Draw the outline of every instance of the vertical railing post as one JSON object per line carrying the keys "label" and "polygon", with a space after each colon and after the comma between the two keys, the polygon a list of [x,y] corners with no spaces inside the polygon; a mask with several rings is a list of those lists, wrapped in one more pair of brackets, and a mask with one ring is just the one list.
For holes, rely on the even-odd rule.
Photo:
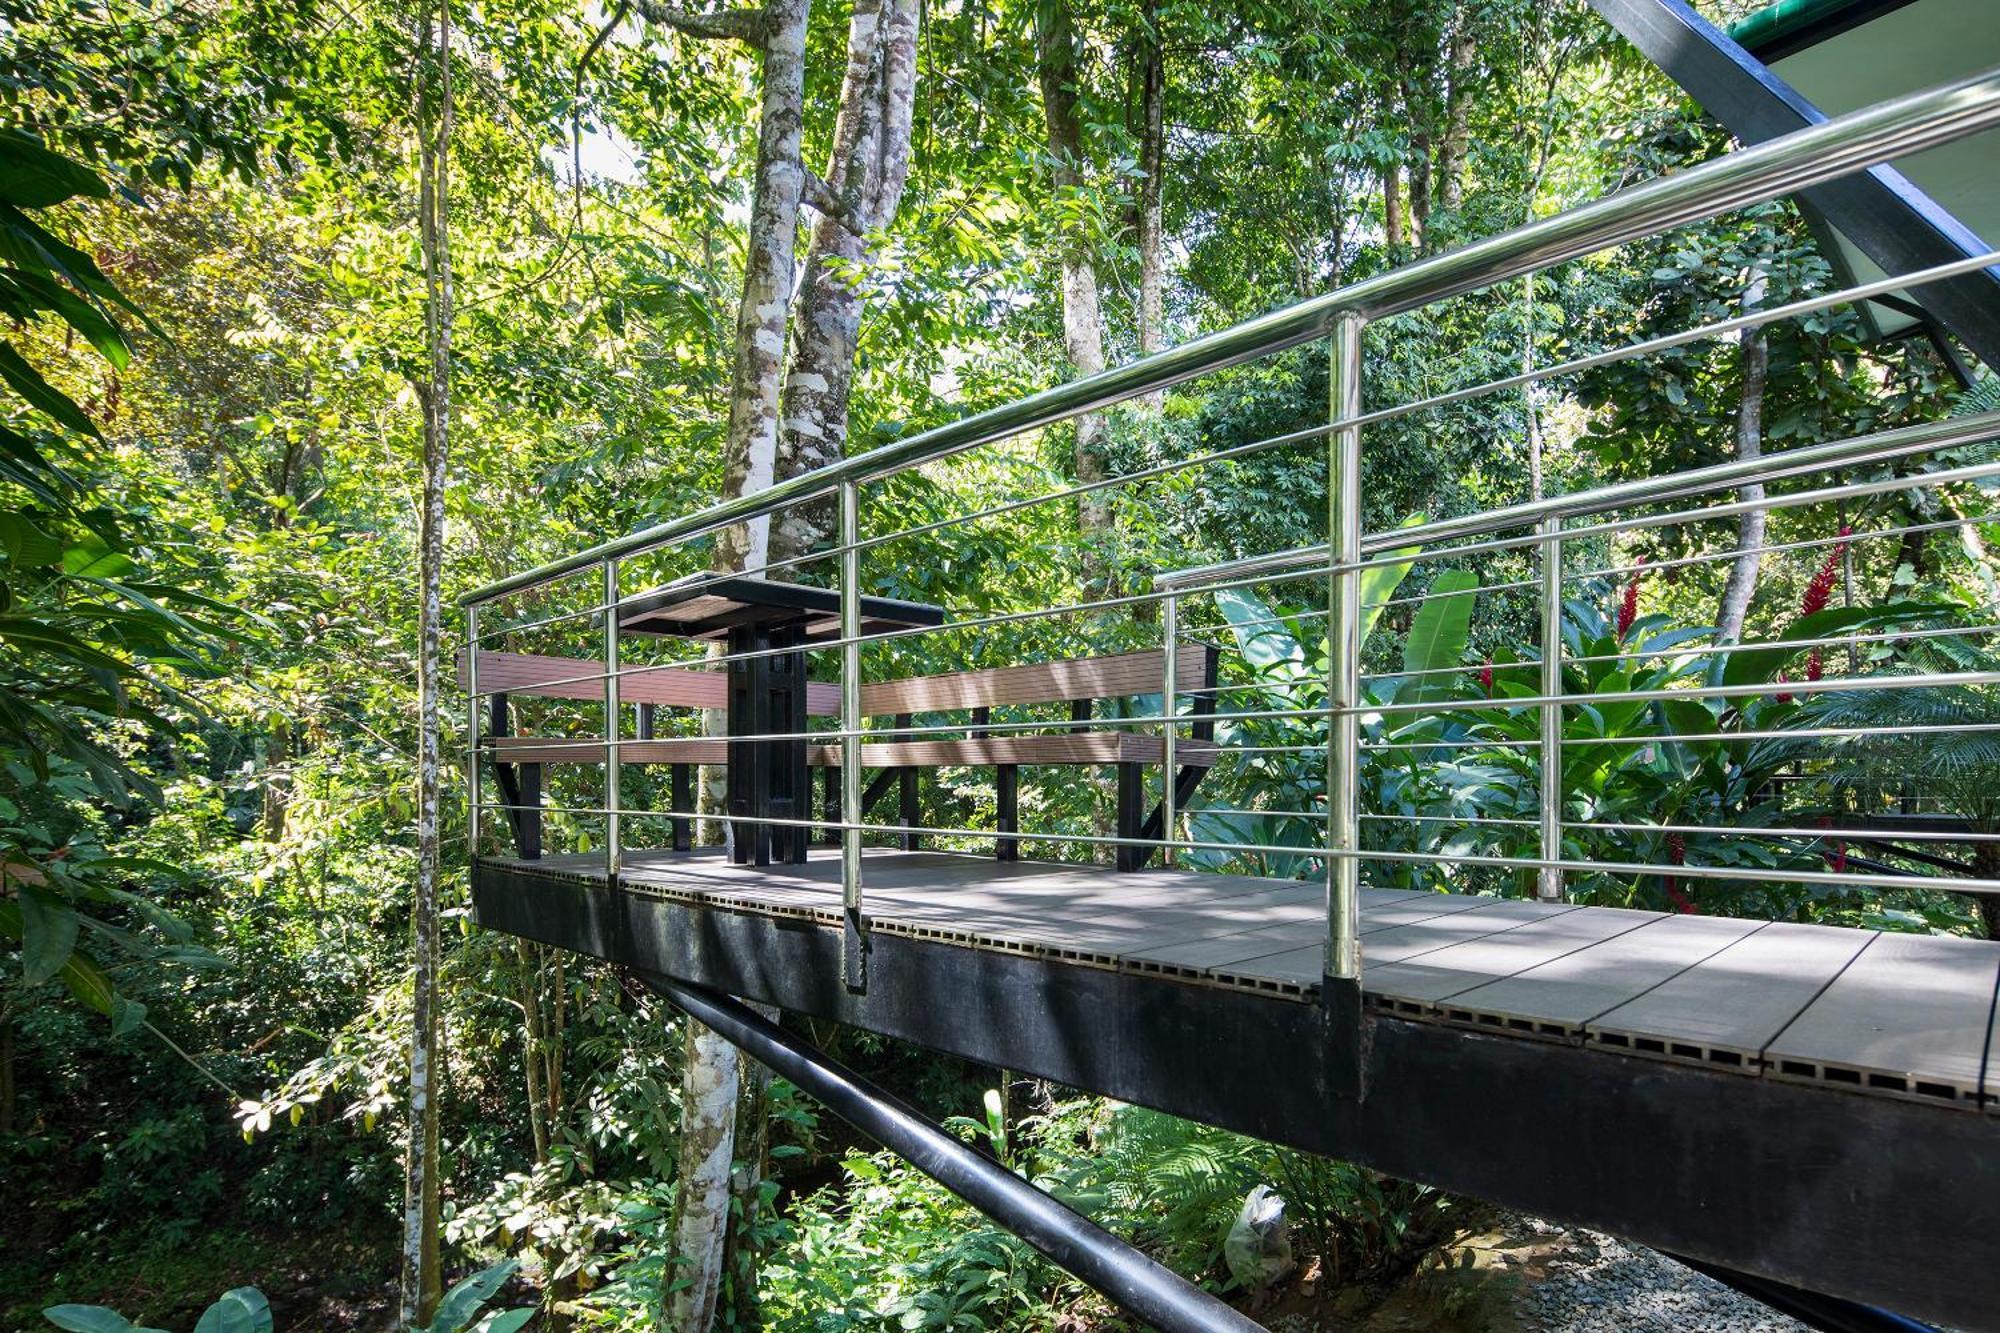
{"label": "vertical railing post", "polygon": [[1540,632],[1542,656],[1540,690],[1544,700],[1540,707],[1540,858],[1544,863],[1537,873],[1537,897],[1545,901],[1560,901],[1564,896],[1564,873],[1552,863],[1562,860],[1562,736],[1563,706],[1555,700],[1562,694],[1562,607],[1563,603],[1562,518],[1552,514],[1540,522],[1542,587]]}
{"label": "vertical railing post", "polygon": [[606,769],[604,786],[606,815],[605,838],[605,863],[608,883],[615,883],[621,869],[620,788],[620,692],[619,687],[620,627],[618,610],[620,594],[619,561],[613,557],[604,563],[603,606],[604,628]]}
{"label": "vertical railing post", "polygon": [[1175,859],[1174,843],[1178,841],[1177,760],[1178,702],[1178,597],[1170,591],[1165,597],[1162,612],[1163,641],[1162,740],[1162,764],[1161,835],[1163,844],[1162,861],[1171,867]]}
{"label": "vertical railing post", "polygon": [[476,859],[479,853],[481,786],[480,757],[479,753],[481,701],[478,685],[477,657],[479,649],[478,630],[479,608],[475,603],[466,609],[466,662],[464,685],[468,700],[468,714],[466,776],[468,797],[467,822],[468,860]]}
{"label": "vertical railing post", "polygon": [[1358,795],[1360,756],[1359,706],[1361,698],[1361,447],[1359,427],[1341,424],[1360,416],[1364,318],[1351,312],[1341,314],[1332,333],[1331,406],[1335,428],[1329,438],[1329,546],[1332,563],[1328,592],[1328,747],[1326,763],[1327,793],[1327,931],[1324,973],[1329,980],[1358,983],[1361,973],[1359,933],[1359,850]]}
{"label": "vertical railing post", "polygon": [[841,872],[843,915],[843,977],[849,989],[858,992],[866,987],[865,937],[863,931],[861,874],[863,798],[860,730],[862,722],[860,695],[860,571],[858,485],[849,479],[839,486],[840,599],[841,795]]}

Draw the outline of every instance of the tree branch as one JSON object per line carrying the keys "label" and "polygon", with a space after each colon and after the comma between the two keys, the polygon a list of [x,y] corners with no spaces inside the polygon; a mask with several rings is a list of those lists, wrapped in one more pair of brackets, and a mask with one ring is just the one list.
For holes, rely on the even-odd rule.
{"label": "tree branch", "polygon": [[853,235],[860,236],[866,233],[845,199],[815,172],[805,169],[801,199],[817,212],[831,219]]}
{"label": "tree branch", "polygon": [[762,8],[743,8],[711,13],[692,12],[654,0],[637,0],[636,9],[646,21],[671,27],[687,35],[713,39],[736,39],[761,48],[768,42],[770,25],[767,11]]}

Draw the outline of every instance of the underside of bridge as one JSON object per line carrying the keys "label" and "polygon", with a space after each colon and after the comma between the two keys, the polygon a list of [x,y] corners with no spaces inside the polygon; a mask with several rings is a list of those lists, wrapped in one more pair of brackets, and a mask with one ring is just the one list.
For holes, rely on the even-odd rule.
{"label": "underside of bridge", "polygon": [[[1873,977],[1905,992],[1904,1033],[1933,1048],[1968,1034],[1978,984],[1988,986],[1969,1096],[1947,1072],[1893,1086],[1864,1061],[1850,1083],[1836,1060],[1801,1078],[1802,1063],[1757,1051],[1732,1066],[1724,1042],[1703,1048],[1643,1038],[1643,1024],[1597,1021],[1624,1009],[1578,961],[1597,948],[1635,994],[1658,997],[1736,945],[1686,954],[1678,971],[1648,967],[1633,951],[1647,930],[1687,931],[1672,918],[1563,907],[1467,925],[1498,901],[1376,893],[1363,929],[1385,955],[1423,956],[1372,989],[1357,1026],[1287,962],[1222,971],[1161,961],[1245,932],[1222,907],[1184,898],[1168,919],[1145,902],[1221,876],[1051,866],[1043,906],[1066,900],[1079,910],[961,928],[970,884],[1036,880],[1036,862],[1004,874],[982,857],[870,853],[869,880],[888,885],[871,903],[866,989],[843,984],[837,875],[819,897],[807,871],[780,885],[686,855],[629,867],[616,887],[590,858],[480,861],[472,881],[479,924],[631,967],[1109,1095],[1779,1281],[1970,1329],[1993,1328],[2000,1305],[2000,1118],[1980,1090],[1991,1019],[1991,951],[1895,965]],[[1462,966],[1458,998],[1530,972],[1575,983],[1539,1008],[1444,1004],[1451,967]],[[1861,975],[1869,932],[1826,931],[1853,944],[1809,999],[1826,1000],[1832,977]],[[1267,889],[1258,920],[1309,885],[1255,880]],[[1742,990],[1718,993],[1723,1028],[1755,1006]],[[1135,908],[1124,918],[1091,901],[1090,878]],[[1506,1022],[1501,1013],[1585,1013],[1590,1019]],[[1776,973],[1756,987],[1767,996],[1787,983]]]}

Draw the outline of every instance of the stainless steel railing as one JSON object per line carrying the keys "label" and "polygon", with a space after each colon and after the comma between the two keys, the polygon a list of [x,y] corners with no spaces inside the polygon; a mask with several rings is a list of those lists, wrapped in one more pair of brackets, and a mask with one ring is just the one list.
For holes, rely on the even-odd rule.
{"label": "stainless steel railing", "polygon": [[[481,701],[500,690],[479,680],[480,645],[595,628],[603,667],[542,684],[602,685],[602,802],[540,805],[545,813],[602,821],[606,874],[617,875],[632,823],[695,816],[624,807],[620,754],[647,738],[623,732],[620,680],[661,666],[654,655],[631,663],[619,622],[657,566],[676,570],[699,560],[698,540],[832,495],[838,518],[833,546],[753,571],[827,578],[840,589],[839,633],[814,649],[837,654],[838,726],[763,737],[837,743],[841,759],[839,818],[780,821],[839,832],[849,983],[862,984],[863,840],[909,829],[865,820],[862,746],[872,733],[862,712],[863,658],[950,636],[1157,610],[1165,668],[1157,711],[1088,722],[1158,732],[1163,761],[1161,849],[1168,855],[1264,855],[1318,862],[1327,877],[1326,976],[1352,982],[1361,970],[1357,920],[1364,866],[1443,866],[1529,873],[1535,894],[1554,899],[1579,875],[1742,880],[1732,867],[1571,855],[1564,839],[1573,832],[1711,837],[1718,826],[1572,818],[1565,807],[1565,754],[1615,745],[1614,738],[1566,735],[1565,722],[1579,708],[1756,699],[1773,693],[1769,683],[1658,686],[1577,694],[1565,689],[1566,671],[1591,670],[1627,653],[1564,654],[1564,603],[1574,582],[1636,576],[1613,557],[1572,570],[1568,552],[1606,550],[1628,533],[1710,524],[1756,506],[1770,511],[1845,504],[1916,486],[1934,491],[1990,480],[2000,469],[1989,460],[1960,461],[1913,478],[1892,469],[2000,435],[2000,412],[1949,419],[1392,530],[1363,531],[1360,476],[1368,427],[1999,264],[1997,251],[1389,406],[1363,410],[1361,346],[1377,320],[1808,187],[1910,152],[2000,125],[2000,71],[1866,109],[1356,284],[1157,355],[962,420],[490,584],[467,597],[468,832],[475,854],[482,845],[481,814],[507,808],[483,798]],[[958,528],[1283,448],[1324,445],[1328,480],[1327,543],[1157,574],[1150,588],[1046,607],[982,612],[934,626],[863,632],[863,556]],[[874,534],[864,532],[864,493],[923,465],[1326,337],[1332,342],[1332,404],[1328,423]],[[1191,696],[1179,683],[1179,646],[1194,603],[1230,591],[1304,582],[1321,583],[1325,604],[1292,617],[1324,617],[1328,632],[1324,679],[1261,691],[1278,706],[1221,708],[1223,695],[1259,692],[1248,678],[1214,687],[1205,719],[1238,728],[1273,723],[1294,731],[1223,746],[1232,756],[1324,754],[1320,808],[1264,811],[1320,825],[1317,843],[1197,836],[1172,780]],[[1422,598],[1364,599],[1369,572],[1410,564],[1526,555],[1534,569],[1492,589],[1534,593],[1539,640],[1531,692],[1506,699],[1380,699],[1368,690],[1412,673],[1364,671],[1364,622],[1391,606],[1421,604]],[[1427,851],[1370,844],[1365,830],[1388,816],[1362,808],[1368,755],[1420,751],[1433,757],[1480,749],[1536,755],[1534,814],[1471,822],[1535,834],[1529,851]],[[1391,719],[1533,715],[1533,736],[1396,737]],[[1984,688],[2000,679],[1989,671],[1817,679],[1811,692]],[[1719,656],[1787,646],[1816,653],[1924,638],[1953,642],[1977,629],[1929,627],[1710,649]],[[1833,483],[1755,500],[1654,511],[1754,483],[1772,485],[1825,475]],[[1902,887],[1905,875],[1787,868],[1787,880],[1813,886]],[[1865,737],[1866,728],[1736,727],[1736,743]],[[1065,829],[1018,836],[1097,849],[1135,840]],[[968,734],[971,726],[952,722],[896,725],[898,738]],[[979,734],[1064,729],[1060,720],[986,721]],[[1770,543],[1757,554],[1829,550],[1841,537]],[[1966,876],[1940,881],[1952,892],[2000,892],[2000,882]],[[709,670],[781,649],[706,655],[695,664]],[[1734,548],[1662,563],[1684,569],[1735,557]],[[929,835],[992,838],[993,830],[928,827]],[[1425,673],[1449,682],[1477,668],[1458,665]],[[584,604],[546,610],[581,586]],[[1841,473],[1887,466],[1889,475],[1855,478]],[[1976,520],[1930,520],[1931,532]]]}

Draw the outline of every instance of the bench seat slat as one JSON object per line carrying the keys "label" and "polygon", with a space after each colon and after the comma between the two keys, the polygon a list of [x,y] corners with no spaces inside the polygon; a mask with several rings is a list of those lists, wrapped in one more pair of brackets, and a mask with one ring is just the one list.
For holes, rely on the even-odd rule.
{"label": "bench seat slat", "polygon": [[[966,739],[866,743],[861,747],[864,768],[1024,765],[1092,765],[1122,763],[1159,764],[1163,758],[1163,744],[1159,736],[1101,731],[1064,734],[991,736]],[[500,737],[489,742],[495,760],[508,763],[601,764],[606,756],[603,741],[585,738]],[[690,737],[624,741],[619,748],[623,763],[726,764],[727,738]],[[1184,739],[1175,748],[1179,765],[1207,768],[1215,762],[1216,745]],[[817,744],[808,747],[809,762],[818,767],[837,767],[840,761],[840,746]]]}
{"label": "bench seat slat", "polygon": [[[603,661],[505,652],[480,652],[478,662],[478,684],[481,692],[598,701],[604,698]],[[651,704],[684,708],[726,708],[728,689],[726,676],[720,671],[668,666],[623,668],[619,678],[620,699],[623,704]],[[837,716],[840,706],[838,684],[814,682],[807,686],[808,713],[817,716]],[[461,683],[465,678],[466,656],[462,650],[456,657]]]}
{"label": "bench seat slat", "polygon": [[[1110,698],[1159,693],[1163,684],[1164,652],[1151,650],[866,683],[861,688],[862,714],[876,716]],[[1177,689],[1191,693],[1207,685],[1209,646],[1195,642],[1182,642],[1177,662]]]}

